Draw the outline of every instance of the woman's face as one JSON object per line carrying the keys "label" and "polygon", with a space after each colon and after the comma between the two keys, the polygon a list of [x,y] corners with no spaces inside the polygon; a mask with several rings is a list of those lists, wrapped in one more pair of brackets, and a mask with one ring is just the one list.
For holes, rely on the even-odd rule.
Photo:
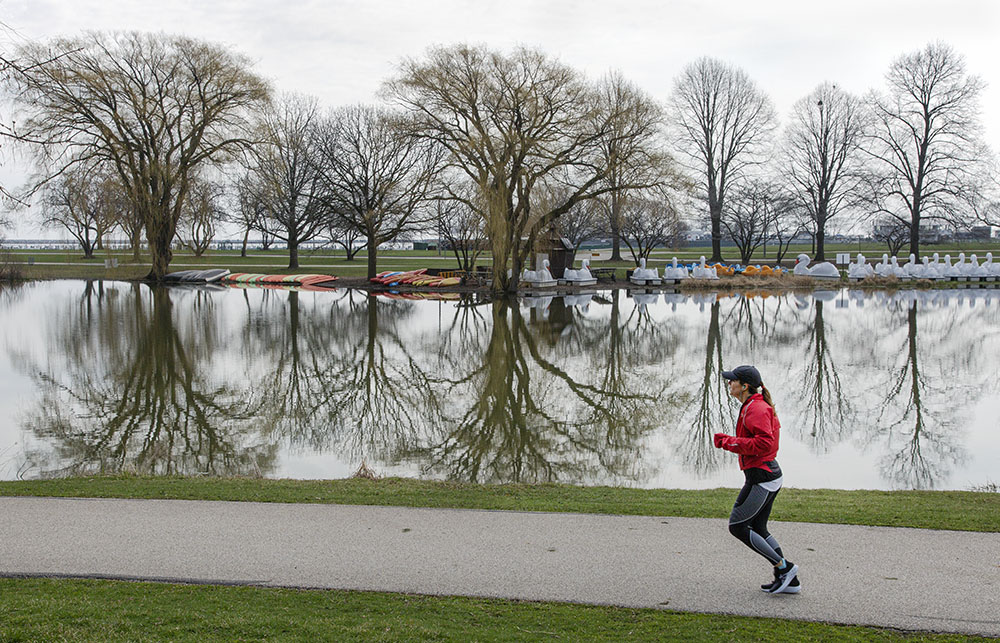
{"label": "woman's face", "polygon": [[728,383],[729,389],[729,393],[732,397],[739,398],[745,389],[746,389],[746,385],[738,380],[729,380]]}

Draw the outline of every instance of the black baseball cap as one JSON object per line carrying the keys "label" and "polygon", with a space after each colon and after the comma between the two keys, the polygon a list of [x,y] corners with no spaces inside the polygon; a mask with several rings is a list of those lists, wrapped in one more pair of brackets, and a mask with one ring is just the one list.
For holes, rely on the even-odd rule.
{"label": "black baseball cap", "polygon": [[722,377],[728,380],[738,380],[747,384],[754,388],[760,388],[762,385],[762,379],[758,369],[750,365],[741,365],[729,371],[722,371]]}

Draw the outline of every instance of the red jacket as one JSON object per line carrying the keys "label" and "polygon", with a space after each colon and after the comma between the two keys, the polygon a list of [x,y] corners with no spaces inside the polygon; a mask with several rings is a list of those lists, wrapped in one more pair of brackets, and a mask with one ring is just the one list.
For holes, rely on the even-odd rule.
{"label": "red jacket", "polygon": [[738,454],[740,469],[758,468],[771,471],[771,469],[766,463],[775,460],[778,451],[780,424],[773,408],[764,401],[762,394],[758,393],[747,399],[741,408],[736,428],[736,437],[727,436],[721,447]]}

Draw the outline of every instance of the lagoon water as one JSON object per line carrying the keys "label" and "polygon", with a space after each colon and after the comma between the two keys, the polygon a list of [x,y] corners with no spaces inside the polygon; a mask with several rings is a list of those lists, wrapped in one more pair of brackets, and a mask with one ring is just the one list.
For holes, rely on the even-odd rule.
{"label": "lagoon water", "polygon": [[1000,482],[1000,383],[995,362],[1000,351],[1000,290],[873,292],[844,289],[801,294],[718,296],[599,291],[593,296],[524,298],[506,301],[422,301],[370,296],[363,291],[307,292],[255,289],[154,288],[123,282],[53,281],[0,290],[0,479],[34,478],[121,471],[307,478],[346,478],[364,461],[379,474],[485,482],[535,481],[682,488],[737,486],[743,482],[734,455],[711,448],[712,433],[733,430],[738,405],[726,397],[720,371],[746,362],[758,365],[772,394],[782,423],[780,460],[788,486],[812,488],[965,489]]}

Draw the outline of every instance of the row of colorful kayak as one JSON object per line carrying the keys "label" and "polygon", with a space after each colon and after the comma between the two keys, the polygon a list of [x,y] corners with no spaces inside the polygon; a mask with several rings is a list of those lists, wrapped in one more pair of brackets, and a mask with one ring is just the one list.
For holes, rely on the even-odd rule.
{"label": "row of colorful kayak", "polygon": [[338,280],[336,276],[317,274],[304,274],[282,275],[247,273],[233,273],[223,277],[222,282],[234,284],[257,285],[284,285],[317,286]]}
{"label": "row of colorful kayak", "polygon": [[404,285],[427,287],[439,287],[460,285],[461,281],[460,277],[442,277],[435,275],[426,275],[427,269],[419,269],[417,270],[401,272],[395,271],[389,271],[383,272],[370,279],[371,282],[389,286]]}

